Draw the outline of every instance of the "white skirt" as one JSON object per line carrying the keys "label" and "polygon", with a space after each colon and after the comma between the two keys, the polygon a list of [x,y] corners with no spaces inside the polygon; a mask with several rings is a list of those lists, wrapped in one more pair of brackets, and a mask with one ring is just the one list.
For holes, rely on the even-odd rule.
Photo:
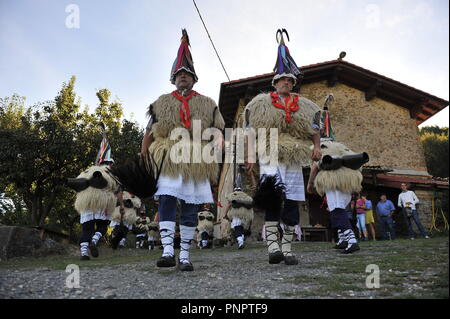
{"label": "white skirt", "polygon": [[112,217],[105,212],[106,211],[101,211],[95,212],[85,211],[87,212],[82,212],[80,215],[80,224],[96,219],[103,220],[110,220],[111,218]]}
{"label": "white skirt", "polygon": [[176,178],[161,175],[158,180],[158,189],[155,195],[168,195],[176,197],[183,200],[187,203],[191,204],[195,204],[214,203],[210,184],[208,180],[204,180],[203,182],[197,182],[192,179],[185,180],[183,181],[181,174]]}
{"label": "white skirt", "polygon": [[286,198],[290,200],[299,201],[305,201],[305,193],[302,168],[301,166],[288,166],[284,164],[279,164],[278,166],[270,165],[260,164],[260,176],[264,175],[277,175],[280,180],[285,184],[286,190]]}
{"label": "white skirt", "polygon": [[242,223],[241,219],[235,217],[235,218],[232,219],[231,224],[231,228],[232,228],[242,225]]}

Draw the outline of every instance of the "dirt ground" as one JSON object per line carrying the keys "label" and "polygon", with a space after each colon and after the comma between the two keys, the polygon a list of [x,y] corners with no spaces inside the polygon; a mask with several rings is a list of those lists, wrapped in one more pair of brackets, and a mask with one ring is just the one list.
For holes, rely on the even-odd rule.
{"label": "dirt ground", "polygon": [[[262,299],[334,298],[448,298],[448,236],[428,239],[365,242],[359,243],[362,250],[351,255],[341,255],[330,243],[316,242],[295,242],[292,247],[300,261],[298,265],[288,266],[284,264],[269,265],[267,251],[263,243],[252,243],[242,250],[237,250],[235,246],[200,250],[193,248],[190,256],[195,268],[194,272],[180,272],[177,268],[159,269],[155,265],[162,251],[130,248],[113,251],[106,246],[100,247],[100,257],[86,261],[80,261],[74,246],[72,256],[57,256],[38,258],[19,258],[0,263],[0,298],[86,298],[90,299],[105,298],[197,299],[212,298],[249,299],[258,298]],[[79,266],[79,288],[70,288],[73,272],[66,268]]]}

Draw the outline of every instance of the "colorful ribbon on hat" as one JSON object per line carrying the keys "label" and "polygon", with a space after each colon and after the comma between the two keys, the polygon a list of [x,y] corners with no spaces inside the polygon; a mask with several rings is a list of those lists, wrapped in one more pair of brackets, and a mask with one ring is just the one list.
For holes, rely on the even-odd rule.
{"label": "colorful ribbon on hat", "polygon": [[103,137],[98,154],[97,153],[96,165],[100,165],[103,161],[110,159],[111,155],[111,148],[109,143],[106,137]]}
{"label": "colorful ribbon on hat", "polygon": [[178,100],[182,102],[180,106],[180,118],[183,123],[184,127],[189,129],[191,125],[190,119],[190,115],[189,100],[194,96],[200,96],[200,94],[193,90],[192,90],[189,95],[185,96],[180,95],[177,91],[174,91],[170,94],[173,96]]}
{"label": "colorful ribbon on hat", "polygon": [[275,92],[271,92],[270,95],[272,100],[272,104],[276,107],[285,111],[285,120],[288,124],[292,122],[291,113],[297,111],[299,108],[298,102],[299,98],[299,94],[291,94],[288,96],[284,98],[284,105],[280,103],[279,102],[280,98],[278,94]]}

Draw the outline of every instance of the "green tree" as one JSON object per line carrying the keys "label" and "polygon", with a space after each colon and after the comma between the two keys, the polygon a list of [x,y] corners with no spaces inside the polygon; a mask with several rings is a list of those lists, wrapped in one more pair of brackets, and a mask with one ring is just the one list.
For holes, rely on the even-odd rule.
{"label": "green tree", "polygon": [[421,128],[420,129],[420,134],[421,136],[428,133],[439,135],[449,136],[448,135],[449,131],[448,127],[430,126],[425,126]]}
{"label": "green tree", "polygon": [[68,83],[64,83],[61,90],[54,100],[42,102],[30,107],[25,107],[25,98],[15,95],[0,100],[0,194],[13,200],[14,206],[3,207],[4,214],[0,216],[2,222],[9,224],[45,225],[59,231],[63,230],[71,236],[78,227],[79,215],[73,208],[75,193],[64,186],[66,178],[78,176],[81,171],[94,164],[102,136],[99,122],[105,123],[115,162],[121,162],[135,155],[139,150],[144,131],[136,123],[121,119],[123,111],[119,101],[109,102],[110,93],[106,88],[96,93],[100,102],[94,113],[90,114],[87,106],[81,111],[79,98],[77,99],[74,89],[76,78],[72,77]]}
{"label": "green tree", "polygon": [[420,130],[421,136],[421,140],[425,155],[428,172],[432,175],[436,177],[449,177],[449,143],[448,128],[442,128],[435,126],[433,127],[425,127]]}
{"label": "green tree", "polygon": [[86,165],[86,157],[73,157],[74,152],[78,150],[78,145],[76,136],[79,131],[78,123],[79,117],[78,111],[79,105],[75,100],[74,86],[76,77],[72,77],[68,83],[64,83],[62,89],[53,101],[48,101],[35,105],[22,112],[22,106],[17,104],[18,111],[23,113],[20,125],[15,127],[0,127],[0,160],[2,164],[0,171],[0,184],[6,189],[10,188],[10,195],[19,195],[25,203],[30,216],[30,224],[35,225],[43,225],[44,221],[64,188],[65,178],[78,172],[80,167]]}

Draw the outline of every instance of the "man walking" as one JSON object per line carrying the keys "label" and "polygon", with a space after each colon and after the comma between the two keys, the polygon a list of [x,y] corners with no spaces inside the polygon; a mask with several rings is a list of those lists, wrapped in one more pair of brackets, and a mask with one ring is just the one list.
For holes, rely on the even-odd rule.
{"label": "man walking", "polygon": [[[245,117],[244,126],[255,130],[264,129],[268,131],[272,128],[278,129],[278,164],[262,163],[258,153],[261,179],[262,182],[267,176],[273,177],[276,181],[285,184],[285,198],[281,212],[265,207],[265,226],[269,257],[269,263],[277,264],[283,261],[288,265],[298,265],[298,260],[291,250],[291,243],[293,239],[295,226],[299,223],[299,201],[305,201],[305,195],[302,168],[311,165],[311,160],[320,160],[322,155],[320,151],[320,135],[319,131],[320,111],[319,107],[311,101],[300,95],[292,92],[298,77],[302,74],[292,58],[284,42],[283,33],[288,33],[283,29],[278,31],[277,35],[281,34],[278,51],[278,57],[276,67],[276,74],[271,82],[276,91],[269,93],[262,93],[253,98],[246,107],[244,113]],[[246,163],[247,172],[252,173],[254,163]],[[285,227],[282,237],[279,235],[279,225],[281,221]],[[277,240],[281,237],[281,246]],[[312,152],[309,148],[313,145]]]}
{"label": "man walking", "polygon": [[[163,255],[157,262],[157,267],[176,267],[174,248],[177,202],[181,204],[180,227],[181,245],[178,266],[181,271],[192,271],[194,268],[190,260],[189,250],[196,231],[198,219],[197,214],[201,204],[214,203],[210,183],[217,183],[219,172],[219,167],[217,161],[208,162],[203,159],[201,151],[210,141],[198,141],[194,136],[196,124],[200,123],[202,132],[207,129],[216,128],[220,135],[225,125],[223,118],[216,104],[211,98],[201,95],[192,89],[198,78],[195,72],[189,46],[189,38],[187,32],[183,28],[180,48],[172,68],[170,80],[176,86],[176,90],[171,93],[160,96],[155,102],[150,105],[148,112],[150,119],[142,144],[142,152],[149,152],[162,167],[158,183],[158,189],[155,195],[159,195],[159,222],[161,241],[163,248]],[[173,140],[174,132],[184,133],[182,140]]]}

